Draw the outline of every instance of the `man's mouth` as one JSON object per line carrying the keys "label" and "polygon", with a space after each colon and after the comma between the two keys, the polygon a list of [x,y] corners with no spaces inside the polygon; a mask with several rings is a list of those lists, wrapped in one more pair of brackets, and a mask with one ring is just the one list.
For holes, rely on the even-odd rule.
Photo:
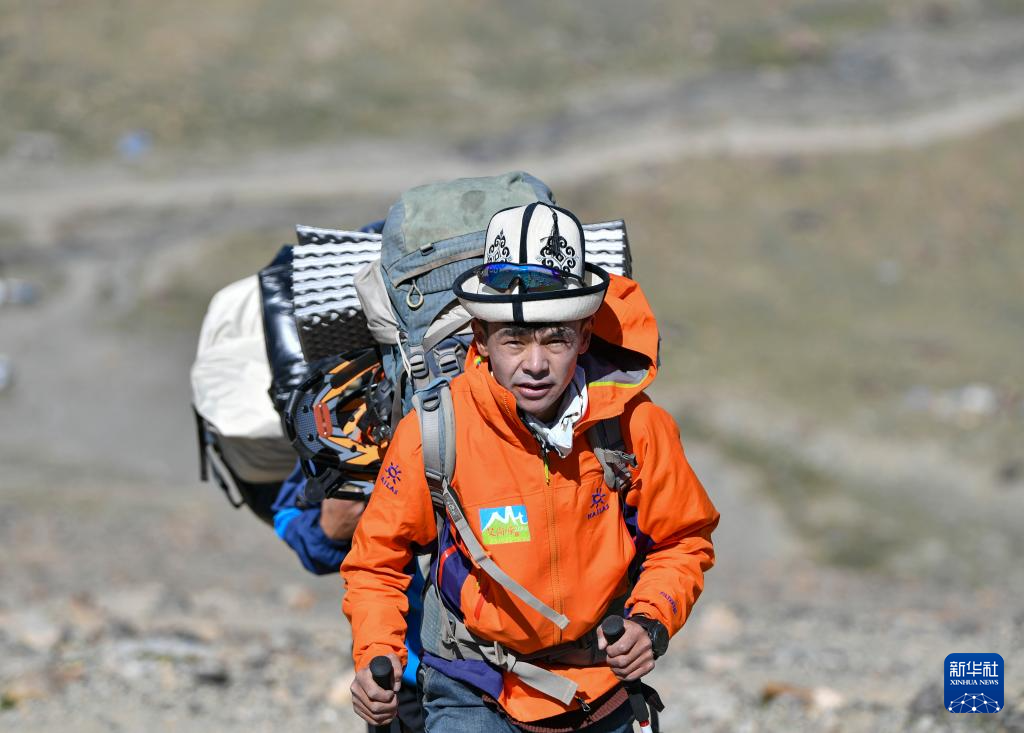
{"label": "man's mouth", "polygon": [[520,384],[516,386],[517,389],[524,398],[536,399],[545,396],[550,390],[552,385],[544,383],[540,383],[536,384]]}

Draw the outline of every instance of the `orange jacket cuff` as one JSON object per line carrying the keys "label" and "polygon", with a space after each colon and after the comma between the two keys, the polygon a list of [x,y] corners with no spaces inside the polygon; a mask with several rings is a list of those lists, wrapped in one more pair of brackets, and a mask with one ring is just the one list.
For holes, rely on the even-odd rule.
{"label": "orange jacket cuff", "polygon": [[355,668],[357,671],[368,667],[372,659],[377,656],[386,656],[390,654],[395,654],[398,656],[403,668],[407,665],[407,649],[403,646],[399,649],[383,644],[374,644],[367,647],[355,660]]}

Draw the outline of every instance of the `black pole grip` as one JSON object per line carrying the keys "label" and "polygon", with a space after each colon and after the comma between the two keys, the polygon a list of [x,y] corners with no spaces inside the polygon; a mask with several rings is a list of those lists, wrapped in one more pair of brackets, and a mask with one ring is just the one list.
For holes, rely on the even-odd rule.
{"label": "black pole grip", "polygon": [[[639,722],[647,724],[650,719],[650,714],[643,693],[641,680],[637,680],[621,682],[627,692],[630,705],[635,719]],[[608,646],[618,641],[624,634],[625,630],[623,617],[616,615],[608,616],[602,623],[601,628]]]}
{"label": "black pole grip", "polygon": [[601,628],[608,645],[614,644],[622,637],[625,631],[624,622],[623,618],[617,615],[613,615],[606,618],[601,624]]}
{"label": "black pole grip", "polygon": [[[371,661],[369,666],[372,678],[375,684],[379,687],[385,690],[391,691],[394,683],[394,669],[391,660],[385,656],[376,656]],[[389,733],[391,730],[391,722],[383,725],[378,725],[374,727],[376,733]]]}

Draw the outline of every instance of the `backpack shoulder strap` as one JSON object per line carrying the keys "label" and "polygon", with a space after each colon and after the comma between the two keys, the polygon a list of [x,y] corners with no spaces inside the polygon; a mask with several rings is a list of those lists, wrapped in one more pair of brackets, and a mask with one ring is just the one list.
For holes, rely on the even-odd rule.
{"label": "backpack shoulder strap", "polygon": [[587,430],[587,436],[593,450],[604,471],[605,482],[609,489],[623,495],[632,487],[633,472],[638,466],[635,454],[627,452],[621,428],[620,416],[600,420]]}
{"label": "backpack shoulder strap", "polygon": [[438,378],[424,389],[416,391],[413,400],[420,426],[424,468],[438,528],[448,515],[472,560],[492,579],[561,629],[566,628],[570,619],[548,606],[498,566],[483,548],[472,531],[460,502],[450,486],[455,466],[455,417],[449,381],[445,378]]}
{"label": "backpack shoulder strap", "polygon": [[445,505],[443,495],[444,487],[453,479],[455,467],[455,418],[449,381],[445,378],[441,378],[416,391],[413,397],[413,403],[419,422],[425,473],[435,512],[443,512]]}

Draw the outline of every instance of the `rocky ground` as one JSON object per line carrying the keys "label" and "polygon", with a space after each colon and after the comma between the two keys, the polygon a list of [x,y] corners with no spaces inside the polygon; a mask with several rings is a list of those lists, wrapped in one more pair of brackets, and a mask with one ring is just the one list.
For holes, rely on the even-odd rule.
{"label": "rocky ground", "polygon": [[[1019,114],[1024,62],[1020,20],[982,25],[965,34],[893,29],[867,36],[817,66],[754,74],[725,73],[677,87],[640,87],[638,100],[618,100],[606,117],[613,131],[588,122],[607,99],[582,103],[581,114],[498,140],[494,159],[477,148],[437,152],[416,143],[361,153],[368,166],[324,166],[311,172],[308,155],[275,155],[221,176],[207,170],[175,180],[129,171],[45,171],[27,187],[19,169],[0,179],[0,213],[25,224],[26,248],[5,255],[12,273],[43,283],[43,297],[36,305],[0,309],[0,349],[14,369],[0,404],[0,730],[129,731],[360,730],[348,702],[349,632],[340,610],[340,581],[308,576],[270,530],[244,511],[234,512],[212,487],[194,482],[187,376],[198,324],[170,326],[137,315],[159,302],[169,272],[202,268],[205,242],[244,229],[367,219],[384,208],[405,179],[493,170],[530,156],[541,162],[565,137],[636,142],[633,110],[644,108],[645,156],[803,150],[799,126],[819,124],[835,149],[850,149],[848,131],[835,118],[874,124],[869,146],[920,144]],[[693,617],[651,679],[669,705],[662,719],[667,731],[918,731],[970,729],[1024,731],[1024,687],[1015,667],[1024,650],[1024,605],[1015,567],[999,566],[967,572],[972,563],[950,564],[951,572],[845,571],[823,565],[764,487],[769,475],[710,443],[687,439],[688,454],[725,518],[716,536],[719,559]],[[942,711],[943,658],[956,651],[999,651],[1008,663],[1007,709],[995,716],[952,716]],[[552,177],[576,181],[627,160],[628,147],[609,145],[603,158],[559,151],[568,166]],[[1013,514],[1016,498],[979,501],[966,492],[972,517]],[[738,109],[755,122],[738,137],[719,125]],[[890,121],[924,109],[936,112],[927,126],[893,126]],[[980,118],[956,112],[973,100],[1004,100]],[[967,538],[952,536],[933,538],[952,557]],[[862,447],[841,442],[850,466],[863,461]],[[662,385],[662,397],[671,402],[674,385]],[[680,120],[712,131],[681,129]],[[338,191],[351,196],[339,212]]]}
{"label": "rocky ground", "polygon": [[[32,486],[4,496],[0,540],[5,548],[2,605],[0,609],[0,721],[7,730],[359,730],[349,707],[349,631],[339,611],[339,580],[306,576],[270,531],[244,512],[233,512],[209,487],[84,483],[77,485],[72,500],[50,503]],[[983,591],[956,581],[945,587],[825,569],[812,564],[776,509],[760,496],[757,472],[726,463],[713,447],[696,443],[689,455],[725,516],[716,539],[720,557],[691,621],[651,679],[667,701],[664,730],[928,731],[969,729],[970,722],[942,711],[942,659],[951,651],[998,650],[1011,666],[1024,650],[1020,596],[991,584]],[[1019,699],[985,729],[1024,731],[1024,707]],[[1011,668],[1009,695],[1021,694]]]}

